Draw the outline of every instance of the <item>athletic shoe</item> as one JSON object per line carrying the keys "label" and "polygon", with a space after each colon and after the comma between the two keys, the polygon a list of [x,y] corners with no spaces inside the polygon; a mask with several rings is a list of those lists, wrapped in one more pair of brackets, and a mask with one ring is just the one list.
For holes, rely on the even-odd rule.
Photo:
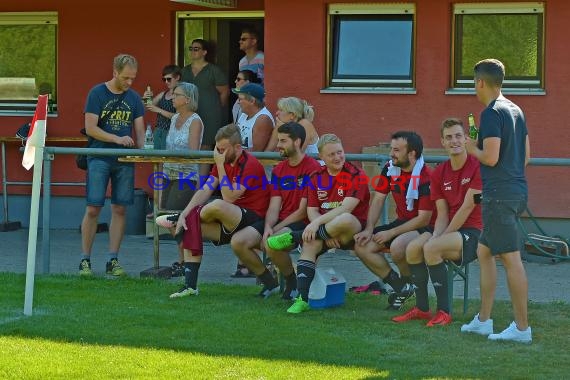
{"label": "athletic shoe", "polygon": [[169,298],[173,299],[174,298],[180,298],[192,295],[198,295],[199,293],[198,289],[194,289],[189,287],[183,286],[177,291],[169,296]]}
{"label": "athletic shoe", "polygon": [[287,300],[289,301],[294,300],[298,297],[299,293],[298,293],[297,289],[293,289],[289,288],[286,287],[281,297],[283,300]]}
{"label": "athletic shoe", "polygon": [[268,247],[274,250],[280,251],[285,250],[289,248],[294,244],[292,235],[289,231],[284,233],[268,237],[267,242]]}
{"label": "athletic shoe", "polygon": [[179,277],[184,276],[184,269],[183,265],[178,262],[174,262],[171,266],[171,277]]}
{"label": "athletic shoe", "polygon": [[264,298],[265,299],[269,298],[272,294],[279,292],[279,287],[277,284],[275,287],[271,288],[264,286],[260,292],[258,293],[258,297]]}
{"label": "athletic shoe", "polygon": [[115,259],[112,259],[106,263],[106,273],[110,275],[117,276],[122,276],[126,275],[126,273],[124,269],[119,265],[118,259],[114,258]]}
{"label": "athletic shoe", "polygon": [[92,276],[93,274],[92,270],[91,269],[91,265],[90,260],[86,259],[82,259],[79,266],[79,275],[87,277],[88,276]]}
{"label": "athletic shoe", "polygon": [[402,290],[402,291],[391,294],[388,298],[389,305],[387,309],[397,310],[401,310],[401,309],[407,302],[415,297],[415,290],[412,284],[406,284]]}
{"label": "athletic shoe", "polygon": [[473,333],[486,336],[493,334],[493,320],[489,319],[483,322],[479,321],[479,314],[476,314],[473,319],[469,324],[464,324],[461,328],[461,332]]}
{"label": "athletic shoe", "polygon": [[161,227],[168,228],[172,228],[176,226],[178,219],[180,214],[176,213],[178,214],[170,214],[162,215],[156,218],[156,224]]}
{"label": "athletic shoe", "polygon": [[514,321],[507,328],[500,333],[496,334],[490,334],[488,337],[489,340],[498,341],[512,341],[522,343],[532,343],[532,331],[530,325],[526,330],[520,331]]}
{"label": "athletic shoe", "polygon": [[414,320],[429,320],[433,317],[430,311],[423,311],[418,308],[419,307],[414,307],[405,313],[399,316],[393,317],[392,320],[393,322],[400,323],[409,321]]}
{"label": "athletic shoe", "polygon": [[310,306],[309,306],[308,302],[303,301],[302,297],[299,295],[295,300],[295,302],[287,309],[287,313],[296,314],[297,314],[310,310]]}
{"label": "athletic shoe", "polygon": [[426,325],[427,327],[431,327],[439,325],[440,326],[451,324],[452,320],[452,319],[451,315],[442,310],[438,310],[436,314]]}

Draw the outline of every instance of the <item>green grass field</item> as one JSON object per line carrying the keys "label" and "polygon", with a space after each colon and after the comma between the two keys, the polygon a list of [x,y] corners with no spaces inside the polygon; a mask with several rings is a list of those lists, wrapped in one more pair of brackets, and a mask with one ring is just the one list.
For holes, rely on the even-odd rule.
{"label": "green grass field", "polygon": [[[455,306],[456,319],[451,326],[427,329],[420,321],[397,325],[389,320],[396,313],[384,310],[387,298],[363,294],[347,294],[346,305],[338,308],[312,311],[296,316],[285,313],[288,304],[277,296],[267,300],[256,299],[257,287],[204,284],[198,297],[171,300],[167,297],[178,285],[172,282],[144,279],[82,279],[72,276],[38,276],[36,280],[33,317],[23,316],[25,276],[0,272],[3,288],[0,294],[0,379],[107,378],[262,379],[411,379],[423,378],[472,379],[536,378],[547,379],[569,378],[568,354],[570,305],[564,303],[530,304],[529,309],[534,341],[531,345],[487,341],[485,337],[461,334],[459,330],[461,324],[471,319],[479,301],[471,301],[469,315],[461,316],[459,303]],[[511,320],[509,303],[497,302],[494,314],[496,331],[505,328]]]}

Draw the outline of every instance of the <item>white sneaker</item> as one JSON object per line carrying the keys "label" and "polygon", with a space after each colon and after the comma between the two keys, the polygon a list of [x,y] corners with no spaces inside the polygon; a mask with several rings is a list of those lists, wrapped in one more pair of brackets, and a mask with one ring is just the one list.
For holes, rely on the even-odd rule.
{"label": "white sneaker", "polygon": [[198,295],[199,293],[198,289],[194,289],[189,287],[183,286],[177,291],[169,296],[169,298],[179,298],[188,296],[193,295]]}
{"label": "white sneaker", "polygon": [[514,320],[507,328],[500,333],[496,334],[490,334],[488,337],[489,340],[498,341],[513,341],[523,343],[532,343],[532,331],[530,326],[525,330],[519,330]]}
{"label": "white sneaker", "polygon": [[479,321],[479,314],[476,314],[473,319],[469,324],[464,324],[461,328],[461,332],[465,332],[474,333],[487,336],[493,333],[493,320],[489,319],[483,322]]}

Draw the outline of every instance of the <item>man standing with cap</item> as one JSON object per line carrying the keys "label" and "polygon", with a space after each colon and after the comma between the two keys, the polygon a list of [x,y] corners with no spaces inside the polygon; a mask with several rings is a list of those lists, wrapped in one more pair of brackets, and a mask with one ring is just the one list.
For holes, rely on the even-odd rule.
{"label": "man standing with cap", "polygon": [[250,83],[238,88],[231,89],[238,96],[238,100],[242,113],[236,123],[236,125],[241,132],[243,148],[249,151],[263,152],[269,141],[275,124],[274,119],[271,113],[265,106],[264,100],[265,94],[264,88],[258,84]]}

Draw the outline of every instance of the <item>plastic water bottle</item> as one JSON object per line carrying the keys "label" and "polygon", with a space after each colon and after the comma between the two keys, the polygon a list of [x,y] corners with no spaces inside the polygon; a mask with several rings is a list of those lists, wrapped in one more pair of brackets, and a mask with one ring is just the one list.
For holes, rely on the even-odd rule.
{"label": "plastic water bottle", "polygon": [[150,124],[147,124],[146,133],[145,131],[144,149],[154,149],[154,141],[152,129]]}

